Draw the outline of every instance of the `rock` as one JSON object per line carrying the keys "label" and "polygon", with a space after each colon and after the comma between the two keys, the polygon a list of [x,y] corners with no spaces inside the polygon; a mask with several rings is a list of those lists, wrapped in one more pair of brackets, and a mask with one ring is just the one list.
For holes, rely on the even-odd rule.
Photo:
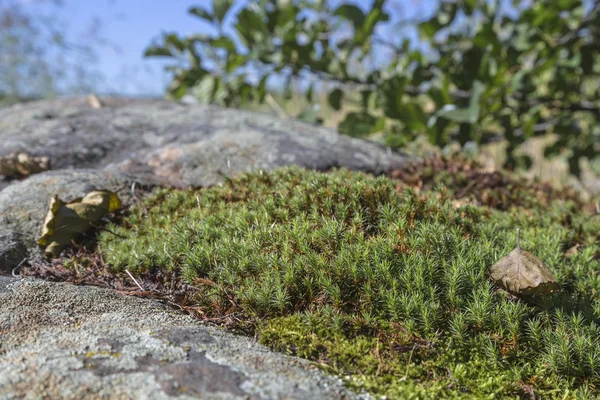
{"label": "rock", "polygon": [[107,189],[117,193],[125,205],[132,201],[131,186],[135,181],[137,189],[135,193],[142,194],[143,190],[151,187],[152,182],[121,173],[116,173],[86,169],[80,170],[69,170],[49,171],[38,174],[24,180],[12,184],[0,191],[0,248],[0,273],[5,273],[13,268],[24,258],[27,251],[36,247],[36,240],[40,237],[44,220],[47,213],[51,197],[56,194],[63,200],[67,202],[82,196],[91,191],[99,189]]}
{"label": "rock", "polygon": [[[306,361],[272,352],[248,338],[237,336],[204,326],[190,317],[174,312],[155,302],[117,294],[109,290],[25,279],[18,282],[0,277],[0,398],[107,398],[186,399],[193,398],[214,399],[351,399],[360,397],[345,389],[339,380],[325,375]],[[6,281],[12,282],[7,288]]]}
{"label": "rock", "polygon": [[[120,112],[121,108],[130,105],[135,105],[143,109],[144,105],[153,103],[152,101],[117,98],[107,102],[108,107],[97,109],[90,108],[85,98],[59,98],[18,104],[0,110],[0,155],[7,155],[14,152],[10,149],[20,149],[32,156],[39,157],[49,155],[51,169],[74,168],[96,168],[101,167],[112,161],[120,161],[133,151],[155,143],[154,127],[145,125],[136,125],[134,129],[131,125],[142,121],[129,121],[127,111]],[[152,110],[148,111],[148,124],[153,120]]]}
{"label": "rock", "polygon": [[341,135],[332,130],[291,120],[280,120],[271,115],[205,105],[183,104],[159,100],[103,99],[104,107],[97,109],[91,108],[85,99],[59,99],[22,104],[0,110],[0,156],[25,152],[34,157],[48,157],[53,169],[72,168],[104,168],[111,171],[126,172],[158,178],[164,185],[179,186],[208,186],[220,181],[226,176],[254,169],[269,169],[292,164],[320,170],[341,166],[379,174],[403,165],[409,158],[377,144]]}
{"label": "rock", "polygon": [[23,259],[27,257],[27,248],[23,241],[21,240],[20,235],[13,230],[6,228],[0,232],[0,276],[3,274],[10,274],[13,268],[17,266]]}
{"label": "rock", "polygon": [[18,279],[11,276],[6,276],[0,275],[0,293],[2,293],[8,291],[8,285],[17,281]]}

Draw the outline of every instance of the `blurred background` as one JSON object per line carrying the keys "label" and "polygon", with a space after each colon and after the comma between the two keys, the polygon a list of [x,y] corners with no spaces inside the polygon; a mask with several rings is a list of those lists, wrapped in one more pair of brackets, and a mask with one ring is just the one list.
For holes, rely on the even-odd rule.
{"label": "blurred background", "polygon": [[599,189],[600,155],[600,1],[564,0],[521,1],[517,0],[180,0],[0,0],[0,107],[17,102],[62,95],[129,96],[167,98],[263,111],[336,129],[343,134],[370,139],[399,150],[475,158],[487,168],[502,168],[560,185],[574,184],[593,196]]}

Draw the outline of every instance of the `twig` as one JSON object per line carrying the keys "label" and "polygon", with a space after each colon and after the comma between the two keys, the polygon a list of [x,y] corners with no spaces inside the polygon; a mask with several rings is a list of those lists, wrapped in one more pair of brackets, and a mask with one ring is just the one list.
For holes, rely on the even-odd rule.
{"label": "twig", "polygon": [[[449,377],[454,383],[458,384],[458,381],[454,376],[450,368],[448,367],[446,367],[446,369],[448,373]],[[453,384],[452,383],[448,385],[448,387],[452,387]]]}
{"label": "twig", "polygon": [[16,274],[16,272],[25,262],[29,260],[28,258],[24,258],[15,268],[13,268],[11,273],[13,277],[19,278],[20,277],[20,273],[18,274]]}
{"label": "twig", "polygon": [[271,94],[266,94],[265,98],[270,107],[275,111],[279,118],[283,120],[288,119],[288,115],[285,112],[279,105],[272,96]]}
{"label": "twig", "polygon": [[400,377],[399,381],[404,381],[408,378],[408,374],[410,365],[412,358],[414,350],[418,347],[418,344],[415,344],[412,348],[410,353],[405,372],[405,374],[401,379]]}
{"label": "twig", "polygon": [[465,195],[477,184],[481,181],[481,178],[477,179],[474,179],[457,194],[456,197],[460,199],[461,198]]}
{"label": "twig", "polygon": [[[109,229],[104,226],[93,223],[89,225],[99,231],[105,231],[110,233],[119,238],[123,239],[127,238],[125,236],[121,235],[118,234]],[[73,241],[73,244],[78,248],[82,246],[79,246],[75,243]]]}
{"label": "twig", "polygon": [[139,288],[141,291],[145,291],[144,289],[132,275],[127,269],[125,271],[134,282]]}

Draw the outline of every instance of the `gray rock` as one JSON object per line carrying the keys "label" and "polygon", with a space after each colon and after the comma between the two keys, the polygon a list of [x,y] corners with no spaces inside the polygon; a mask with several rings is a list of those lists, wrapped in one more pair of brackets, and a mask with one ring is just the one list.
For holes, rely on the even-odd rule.
{"label": "gray rock", "polygon": [[112,171],[126,172],[158,178],[164,185],[181,186],[208,186],[220,181],[223,177],[254,169],[269,169],[292,164],[320,170],[341,166],[379,174],[404,164],[408,157],[371,142],[340,135],[329,129],[290,120],[279,120],[271,115],[205,105],[183,104],[159,100],[105,99],[106,106],[99,109],[91,109],[84,99],[68,99],[60,98],[17,105],[0,111],[0,156],[15,152],[25,151],[34,156],[48,156],[53,169],[68,168],[106,168]]}
{"label": "gray rock", "polygon": [[105,398],[186,399],[193,398],[216,399],[351,399],[360,397],[345,389],[339,380],[325,375],[306,361],[272,352],[248,338],[237,336],[204,326],[190,317],[172,311],[154,302],[122,295],[103,289],[25,279],[7,286],[0,281],[0,399],[17,398]]}
{"label": "gray rock", "polygon": [[12,269],[20,263],[27,255],[27,248],[25,244],[21,239],[19,234],[7,227],[0,231],[0,274],[7,274],[11,273]]}
{"label": "gray rock", "polygon": [[11,276],[4,276],[0,275],[0,293],[5,292],[8,290],[7,287],[8,285],[17,281],[18,279]]}

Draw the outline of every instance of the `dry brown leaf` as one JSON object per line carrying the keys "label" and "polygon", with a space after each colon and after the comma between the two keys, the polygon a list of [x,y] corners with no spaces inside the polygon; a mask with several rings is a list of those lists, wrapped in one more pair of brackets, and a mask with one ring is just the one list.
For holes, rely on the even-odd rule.
{"label": "dry brown leaf", "polygon": [[23,152],[18,153],[13,153],[0,157],[0,175],[1,175],[11,178],[23,178],[33,174],[39,173],[50,169],[49,157],[35,157]]}
{"label": "dry brown leaf", "polygon": [[121,202],[117,195],[110,191],[104,190],[102,191],[94,191],[87,194],[82,199],[77,199],[67,204],[63,203],[57,196],[53,196],[50,204],[50,208],[45,220],[42,232],[42,237],[38,240],[38,244],[43,247],[46,255],[55,257],[59,255],[61,251],[81,234],[88,230],[93,224],[98,221],[107,214],[118,210],[121,206]]}
{"label": "dry brown leaf", "polygon": [[578,254],[580,245],[578,242],[577,244],[576,244],[568,249],[564,254],[565,257],[572,257]]}
{"label": "dry brown leaf", "polygon": [[520,238],[518,229],[517,247],[508,255],[501,259],[491,267],[491,277],[495,283],[514,295],[529,296],[533,296],[549,294],[560,290],[560,286],[551,272],[543,263],[540,259],[531,253],[520,248]]}

